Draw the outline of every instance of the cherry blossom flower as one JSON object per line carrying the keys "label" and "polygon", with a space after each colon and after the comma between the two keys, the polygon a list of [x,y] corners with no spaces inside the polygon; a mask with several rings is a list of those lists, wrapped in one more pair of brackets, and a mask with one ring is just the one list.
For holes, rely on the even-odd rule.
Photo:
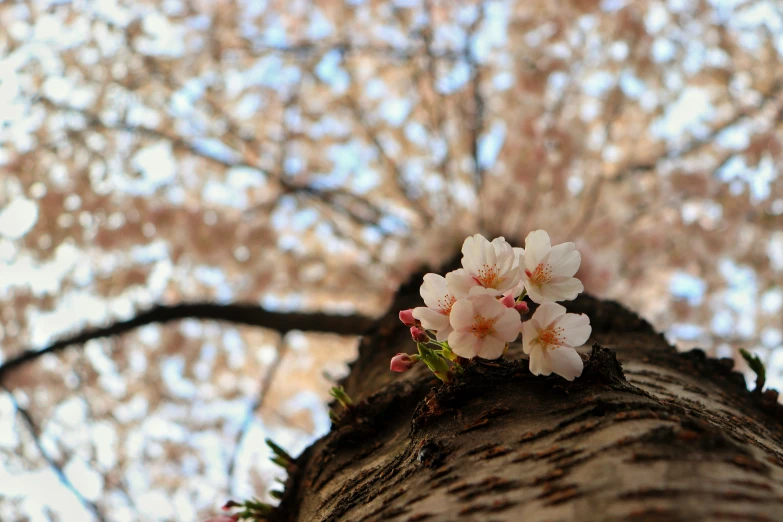
{"label": "cherry blossom flower", "polygon": [[462,261],[463,268],[453,271],[446,276],[450,293],[459,298],[471,295],[487,294],[493,296],[499,296],[516,287],[520,280],[520,254],[523,249],[514,249],[501,237],[495,238],[491,243],[479,233],[465,239],[462,249],[463,256]]}
{"label": "cherry blossom flower", "polygon": [[581,255],[575,248],[574,243],[568,242],[551,247],[549,235],[543,229],[529,233],[525,241],[525,248],[522,255],[524,268],[522,276],[524,286],[532,300],[537,303],[542,303],[566,300],[573,300],[584,289],[582,283],[577,279],[573,277],[579,267],[581,260]]}
{"label": "cherry blossom flower", "polygon": [[523,346],[524,352],[530,355],[530,371],[535,375],[548,375],[555,373],[570,381],[582,374],[583,363],[581,358],[574,348],[585,343],[592,332],[587,315],[566,313],[566,308],[556,303],[544,303],[538,307],[531,319],[522,324]]}
{"label": "cherry blossom flower", "polygon": [[437,340],[441,342],[447,339],[452,330],[449,320],[449,316],[456,299],[448,292],[446,280],[443,276],[433,273],[429,273],[424,276],[424,282],[421,286],[420,293],[427,307],[418,307],[413,310],[413,317],[419,320],[424,328],[435,331]]}
{"label": "cherry blossom flower", "polygon": [[418,361],[418,357],[415,359],[408,354],[404,353],[399,353],[391,359],[390,366],[390,370],[396,372],[403,372],[407,371],[413,367]]}
{"label": "cherry blossom flower", "polygon": [[502,355],[507,343],[515,340],[520,330],[521,322],[519,313],[512,308],[505,307],[494,297],[490,295],[478,295],[458,300],[453,306],[450,318],[451,324],[454,330],[448,337],[449,346],[454,353],[461,357],[470,358],[477,356],[487,359],[496,359]]}

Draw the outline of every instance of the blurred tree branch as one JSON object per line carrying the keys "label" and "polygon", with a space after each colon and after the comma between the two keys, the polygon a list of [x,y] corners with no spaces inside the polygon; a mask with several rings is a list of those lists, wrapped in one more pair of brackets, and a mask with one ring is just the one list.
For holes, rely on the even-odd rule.
{"label": "blurred tree branch", "polygon": [[29,349],[11,358],[0,366],[0,384],[8,373],[47,354],[60,352],[69,346],[83,344],[91,340],[122,334],[149,324],[163,324],[173,321],[185,319],[213,320],[271,329],[282,334],[294,330],[322,332],[343,335],[361,335],[375,323],[374,319],[359,315],[340,315],[316,312],[315,313],[295,312],[290,313],[269,311],[258,305],[248,304],[185,303],[174,305],[158,305],[148,310],[140,312],[130,319],[116,322],[107,326],[87,329],[72,336],[61,339],[39,350]]}
{"label": "blurred tree branch", "polygon": [[[224,168],[243,167],[260,171],[280,186],[280,195],[303,195],[322,201],[340,213],[349,217],[358,224],[375,224],[387,213],[367,199],[346,190],[338,188],[330,189],[320,189],[313,186],[294,183],[280,174],[272,173],[244,160],[230,161],[202,150],[195,144],[189,142],[183,138],[157,129],[120,122],[115,125],[104,122],[98,115],[78,108],[60,104],[43,97],[37,100],[49,108],[81,115],[85,120],[85,126],[106,131],[122,131],[168,142],[174,148],[219,165]],[[406,223],[397,216],[389,215],[400,227],[407,228]],[[239,152],[232,149],[232,151],[242,156]]]}
{"label": "blurred tree branch", "polygon": [[248,408],[239,431],[236,436],[227,472],[229,484],[229,491],[232,495],[237,494],[235,490],[235,479],[236,467],[238,463],[239,455],[243,442],[251,426],[257,412],[262,408],[281,365],[287,348],[286,339],[280,338],[275,351],[275,358],[265,373],[260,389],[255,399]]}
{"label": "blurred tree branch", "polygon": [[18,401],[11,391],[0,381],[0,386],[7,394],[16,411],[19,415],[26,426],[33,440],[36,447],[43,458],[60,481],[78,500],[82,505],[92,513],[99,522],[106,522],[107,519],[99,507],[93,502],[87,499],[74,485],[65,474],[61,466],[46,450],[41,441],[41,432],[31,415]]}

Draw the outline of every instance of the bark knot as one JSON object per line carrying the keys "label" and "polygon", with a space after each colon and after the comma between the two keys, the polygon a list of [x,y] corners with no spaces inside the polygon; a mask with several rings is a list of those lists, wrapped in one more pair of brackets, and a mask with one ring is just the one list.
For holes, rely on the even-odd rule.
{"label": "bark knot", "polygon": [[600,346],[597,342],[592,345],[592,350],[586,363],[582,376],[577,378],[577,382],[581,380],[612,385],[619,385],[627,382],[621,364],[617,358],[615,351]]}

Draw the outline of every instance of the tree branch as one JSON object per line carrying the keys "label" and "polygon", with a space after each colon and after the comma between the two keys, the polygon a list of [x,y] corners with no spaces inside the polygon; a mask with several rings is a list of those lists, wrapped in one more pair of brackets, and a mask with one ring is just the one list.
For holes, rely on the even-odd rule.
{"label": "tree branch", "polygon": [[255,399],[249,407],[240,429],[237,434],[227,473],[229,485],[229,492],[232,496],[238,494],[234,487],[236,467],[238,463],[239,454],[245,437],[252,425],[256,412],[261,410],[267,397],[272,384],[283,360],[286,350],[287,344],[285,339],[281,338],[278,342],[275,358],[268,368],[260,389]]}
{"label": "tree branch", "polygon": [[[470,67],[471,73],[471,85],[473,108],[473,118],[470,123],[471,141],[471,154],[474,165],[474,184],[477,198],[479,197],[483,184],[484,169],[480,160],[480,141],[485,122],[485,99],[481,91],[482,69],[471,47],[478,29],[484,18],[484,5],[483,1],[480,5],[480,13],[469,27],[464,52],[464,57]],[[483,215],[481,218],[483,223]]]}
{"label": "tree branch", "polygon": [[20,416],[28,429],[35,445],[43,458],[60,481],[69,491],[71,491],[81,504],[93,514],[98,521],[102,522],[106,522],[106,518],[99,507],[93,502],[87,499],[74,485],[67,477],[62,468],[45,449],[40,439],[41,433],[29,412],[21,406],[11,391],[4,385],[0,382],[0,387],[7,393],[16,411]]}
{"label": "tree branch", "polygon": [[61,339],[40,350],[27,350],[11,358],[0,366],[0,384],[9,372],[46,354],[59,352],[72,345],[83,344],[93,339],[108,337],[121,334],[149,324],[163,324],[173,321],[191,318],[196,319],[221,321],[276,330],[282,334],[294,330],[310,331],[332,333],[340,335],[361,335],[375,323],[374,319],[359,315],[340,315],[316,312],[317,313],[295,312],[290,313],[269,311],[258,305],[237,303],[233,304],[197,303],[170,305],[158,305],[148,310],[140,312],[130,319],[116,322],[107,326],[87,329],[72,336]]}
{"label": "tree branch", "polygon": [[[74,107],[57,103],[42,97],[39,102],[51,109],[69,112],[83,117],[88,127],[108,131],[127,132],[157,140],[168,141],[174,149],[182,151],[225,168],[243,167],[261,171],[273,182],[279,185],[281,194],[305,195],[322,201],[351,218],[358,224],[366,224],[368,220],[375,224],[385,214],[381,208],[360,196],[343,189],[319,189],[312,186],[295,184],[281,173],[271,173],[257,165],[247,163],[244,159],[233,161],[222,158],[199,149],[197,143],[191,143],[182,137],[149,127],[132,125],[125,122],[114,124],[107,124],[96,114]],[[408,228],[401,218],[389,214],[389,217]],[[238,156],[243,156],[238,150],[230,149]],[[357,205],[361,205],[361,210],[353,209]],[[369,218],[365,217],[367,213],[374,217]]]}

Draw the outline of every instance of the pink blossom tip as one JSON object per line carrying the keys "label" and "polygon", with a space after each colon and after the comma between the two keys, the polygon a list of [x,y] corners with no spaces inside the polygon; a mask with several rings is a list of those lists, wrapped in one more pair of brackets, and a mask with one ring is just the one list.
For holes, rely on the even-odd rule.
{"label": "pink blossom tip", "polygon": [[403,353],[399,353],[391,359],[390,366],[390,370],[396,372],[404,372],[408,370],[414,366],[418,361],[414,360],[409,354]]}
{"label": "pink blossom tip", "polygon": [[228,500],[221,508],[222,510],[227,511],[233,508],[240,507],[242,507],[242,505],[232,500]]}
{"label": "pink blossom tip", "polygon": [[414,341],[421,343],[427,342],[429,339],[425,331],[421,328],[417,326],[411,326],[410,331],[411,335]]}
{"label": "pink blossom tip", "polygon": [[501,299],[500,300],[501,304],[502,304],[507,308],[514,308],[515,306],[515,301],[514,297],[512,293],[508,293]]}
{"label": "pink blossom tip", "polygon": [[417,322],[413,315],[413,309],[409,309],[405,310],[401,310],[399,313],[399,318],[402,323],[408,326],[416,326]]}
{"label": "pink blossom tip", "polygon": [[526,302],[522,301],[520,302],[515,304],[514,307],[520,314],[524,314],[529,312],[529,308]]}

